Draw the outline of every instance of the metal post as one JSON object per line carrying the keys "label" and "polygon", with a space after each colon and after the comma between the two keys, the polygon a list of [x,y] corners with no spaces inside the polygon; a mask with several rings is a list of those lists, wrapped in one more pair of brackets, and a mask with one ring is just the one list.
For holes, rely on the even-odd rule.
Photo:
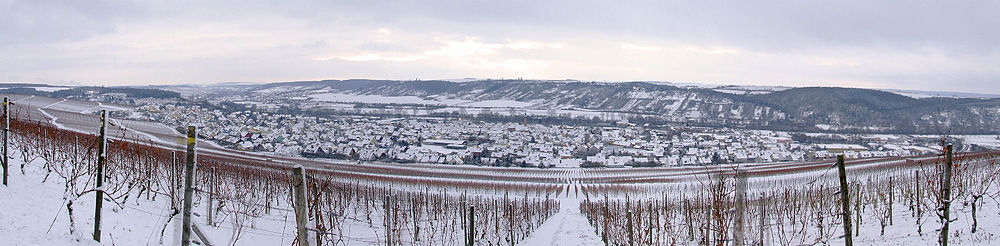
{"label": "metal post", "polygon": [[308,246],[307,222],[306,199],[306,195],[305,172],[304,167],[300,165],[293,166],[293,178],[292,182],[293,188],[296,220],[298,240],[300,246]]}
{"label": "metal post", "polygon": [[[103,204],[104,186],[103,188],[104,172],[104,164],[106,157],[106,136],[107,114],[107,110],[101,110],[99,136],[97,146],[98,155],[97,162],[96,187],[97,185],[94,230],[93,238],[94,240],[100,242],[101,238],[101,215]],[[6,154],[4,158],[6,159]]]}
{"label": "metal post", "polygon": [[183,208],[182,233],[182,245],[185,246],[190,245],[191,241],[191,233],[192,231],[191,224],[193,185],[194,173],[196,168],[195,159],[196,127],[194,126],[188,126],[187,139],[187,151],[185,171]]}
{"label": "metal post", "polygon": [[838,170],[841,189],[842,216],[843,220],[844,230],[845,246],[853,246],[853,241],[851,231],[851,224],[849,200],[848,187],[846,176],[846,171],[844,157],[843,155],[837,155],[837,166]]}

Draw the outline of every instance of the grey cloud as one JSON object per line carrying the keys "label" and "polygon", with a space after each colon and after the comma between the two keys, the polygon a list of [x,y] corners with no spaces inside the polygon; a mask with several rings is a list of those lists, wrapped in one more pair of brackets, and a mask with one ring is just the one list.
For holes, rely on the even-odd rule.
{"label": "grey cloud", "polygon": [[335,9],[373,13],[368,17],[375,21],[404,24],[415,19],[428,19],[451,23],[465,23],[474,25],[517,26],[526,31],[540,28],[606,32],[622,35],[649,36],[670,39],[729,44],[766,49],[782,49],[819,44],[832,45],[873,45],[940,46],[963,52],[978,52],[984,50],[996,50],[1000,42],[1000,32],[991,31],[1000,28],[1000,19],[994,16],[1000,11],[1000,1],[877,1],[849,0],[844,1],[567,1],[406,1],[396,2],[376,1],[338,2]]}
{"label": "grey cloud", "polygon": [[[999,1],[878,1],[854,0],[832,1],[533,1],[523,0],[501,1],[377,1],[319,1],[291,0],[279,2],[254,0],[240,1],[40,1],[0,0],[0,78],[45,78],[53,80],[95,81],[240,81],[294,80],[327,77],[409,78],[510,76],[516,72],[469,70],[428,63],[315,61],[309,59],[321,56],[361,55],[367,52],[417,53],[442,47],[437,36],[457,41],[473,36],[488,44],[522,40],[567,44],[563,50],[502,50],[492,58],[549,60],[553,64],[550,78],[595,76],[599,79],[633,79],[629,67],[614,67],[602,72],[601,65],[646,66],[635,70],[649,71],[658,69],[671,72],[649,73],[640,79],[670,80],[673,71],[708,71],[700,78],[737,81],[742,75],[762,84],[768,80],[875,81],[888,87],[931,89],[941,81],[988,88],[1000,77],[1000,34]],[[122,33],[122,26],[166,32],[214,25],[222,27],[204,29],[218,32],[233,29],[243,35],[211,43],[217,46],[240,46],[232,52],[219,52],[221,57],[182,57],[169,60],[141,50],[128,41],[134,33]],[[669,54],[644,58],[648,63],[629,63],[630,56],[609,57],[620,51],[618,43],[635,41],[637,45],[690,44],[707,47],[723,47],[776,56],[772,58],[744,58],[731,62],[714,58],[675,60]],[[842,55],[844,60],[865,64],[859,67],[818,68],[795,63],[807,56]],[[196,39],[182,45],[166,42],[163,53],[200,53],[228,47],[207,47],[204,41]],[[76,41],[111,36],[121,43],[75,47]],[[394,39],[380,40],[371,33],[380,27],[392,30]],[[96,70],[120,70],[115,77],[101,77]],[[691,62],[704,65],[696,68],[684,66]],[[698,76],[681,77],[698,83]]]}
{"label": "grey cloud", "polygon": [[28,44],[82,39],[95,35],[116,32],[116,22],[139,18],[143,12],[140,6],[130,4],[107,1],[30,1],[11,0],[7,1],[0,1],[0,33],[0,45]]}
{"label": "grey cloud", "polygon": [[300,20],[321,26],[327,23],[346,23],[371,26],[388,25],[432,31],[436,28],[455,28],[478,31],[479,36],[503,37],[506,33],[495,33],[495,28],[522,34],[535,34],[541,30],[569,30],[573,32],[597,32],[774,49],[791,48],[816,44],[839,45],[930,45],[946,47],[951,50],[972,52],[997,49],[1000,39],[1000,20],[994,16],[1000,9],[1000,1],[871,1],[857,0],[835,1],[525,1],[299,1],[293,0],[276,4],[268,1],[176,1],[141,4],[129,2],[88,1],[51,3],[46,1],[14,1],[6,4],[1,29],[18,35],[3,35],[8,38],[41,41],[63,38],[77,38],[90,34],[112,32],[116,22],[145,18],[183,19],[196,18],[204,21],[237,19],[265,15],[276,15]]}

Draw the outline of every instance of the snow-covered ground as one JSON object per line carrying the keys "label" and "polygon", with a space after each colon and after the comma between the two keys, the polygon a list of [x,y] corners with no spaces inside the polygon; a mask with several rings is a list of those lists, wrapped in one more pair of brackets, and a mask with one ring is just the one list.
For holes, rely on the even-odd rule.
{"label": "snow-covered ground", "polygon": [[[871,218],[863,218],[859,236],[855,236],[853,242],[857,245],[937,245],[940,225],[933,211],[928,211],[931,215],[920,220],[922,224],[918,224],[917,219],[911,216],[911,212],[903,205],[893,207],[894,223],[886,227],[884,236],[879,233],[881,229],[878,220]],[[972,224],[971,213],[971,205],[958,203],[953,205],[951,210],[953,222],[949,226],[949,245],[1000,245],[1000,215],[995,202],[988,201],[981,207],[982,211],[977,211],[979,224],[977,233],[971,233]],[[843,245],[844,240],[835,238],[829,243],[833,245]],[[839,228],[837,235],[842,235],[842,229]],[[918,234],[918,227],[923,229]]]}
{"label": "snow-covered ground", "polygon": [[[11,159],[9,186],[0,187],[0,238],[4,239],[2,245],[178,245],[180,215],[171,216],[171,202],[167,195],[153,193],[151,198],[140,191],[133,191],[127,200],[117,204],[105,198],[102,220],[102,242],[92,241],[95,193],[90,193],[73,200],[73,233],[63,197],[64,182],[53,174],[46,179],[44,163],[39,158],[21,168],[21,162],[16,159]],[[268,213],[259,211],[259,217],[239,216],[219,210],[216,214],[216,222],[213,226],[207,223],[207,200],[203,193],[195,192],[193,221],[213,245],[233,245],[235,239],[235,245],[289,245],[295,237],[295,214],[289,208],[287,200],[279,201]],[[350,207],[342,214],[347,219],[331,232],[343,236],[342,245],[382,245],[385,241],[382,213],[364,208]],[[440,230],[435,233],[433,228],[423,233],[423,237],[439,235],[433,245],[461,245],[458,240],[451,240],[443,236],[448,231]],[[409,224],[399,226],[406,230]],[[405,232],[403,242],[408,242]],[[420,223],[442,223],[425,221]],[[15,152],[13,156],[20,156]]]}
{"label": "snow-covered ground", "polygon": [[415,96],[393,96],[371,95],[361,95],[341,93],[322,93],[318,94],[308,95],[313,101],[344,103],[367,103],[390,104],[414,104],[435,105],[474,108],[525,108],[534,105],[535,103],[510,100],[490,100],[474,101],[459,99],[441,97],[429,98],[423,98]]}
{"label": "snow-covered ground", "polygon": [[882,90],[918,99],[922,98],[939,97],[966,98],[984,98],[982,99],[996,98],[1000,97],[1000,95],[991,94],[975,93],[958,92],[936,91],[907,90],[898,89],[884,89]]}
{"label": "snow-covered ground", "polygon": [[559,212],[550,218],[540,227],[535,230],[522,244],[525,245],[562,245],[573,246],[604,245],[599,236],[595,232],[595,228],[589,224],[585,216],[579,211],[580,199],[571,197],[565,197],[560,200],[561,207]]}
{"label": "snow-covered ground", "polygon": [[[0,188],[0,237],[3,245],[178,245],[181,215],[174,216],[167,224],[170,212],[169,198],[161,194],[155,199],[146,199],[145,194],[138,199],[130,199],[119,206],[106,199],[102,213],[102,242],[92,240],[95,209],[95,194],[91,193],[81,197],[74,202],[75,233],[70,235],[70,225],[63,195],[63,184],[53,173],[46,181],[43,162],[39,159],[26,165],[22,173],[20,161],[12,157],[8,185]],[[272,213],[256,219],[242,230],[236,245],[287,245],[294,237],[294,212],[275,209]],[[216,226],[207,225],[204,216],[204,200],[200,196],[195,203],[193,220],[214,245],[232,245],[234,224],[227,222],[220,223]]]}
{"label": "snow-covered ground", "polygon": [[[73,207],[76,224],[76,234],[69,234],[69,222],[62,197],[62,185],[60,179],[50,176],[46,181],[43,163],[39,160],[28,163],[22,171],[20,161],[11,158],[9,186],[0,187],[0,224],[0,237],[9,245],[176,245],[180,216],[176,216],[167,223],[170,211],[167,197],[161,195],[154,199],[143,196],[126,201],[119,205],[105,201],[102,242],[98,243],[91,240],[93,224],[94,195],[90,194],[76,200]],[[568,192],[560,200],[560,211],[545,222],[531,234],[521,245],[603,245],[594,229],[579,210],[580,197]],[[902,245],[909,244],[922,245],[935,244],[937,223],[935,216],[924,217],[921,225],[923,236],[917,233],[918,224],[905,205],[899,205],[893,212],[895,218],[894,225],[886,227],[885,235],[880,235],[877,219],[864,218],[859,236],[854,239],[860,245]],[[978,215],[979,221],[979,232],[971,233],[971,205],[958,202],[952,206],[953,222],[951,226],[953,245],[995,245],[1000,229],[1000,215],[996,201],[984,196]],[[263,216],[246,222],[236,245],[288,245],[294,236],[294,214],[287,209],[278,208]],[[231,245],[235,224],[226,221],[213,226],[206,224],[204,213],[204,198],[198,198],[195,202],[195,222],[215,245]],[[345,233],[362,244],[378,244],[379,231],[363,224],[346,227]],[[842,242],[834,239],[830,243],[836,246]],[[681,244],[694,244],[694,242],[681,242]],[[373,221],[380,221],[376,214]],[[577,171],[569,175],[580,175]]]}
{"label": "snow-covered ground", "polygon": [[528,107],[534,105],[534,103],[517,101],[511,100],[486,100],[484,101],[478,101],[460,104],[457,104],[458,106],[473,107],[503,108],[511,107],[516,108],[523,108]]}
{"label": "snow-covered ground", "polygon": [[334,102],[357,103],[372,103],[395,104],[429,104],[434,105],[441,104],[441,102],[423,99],[415,96],[398,96],[398,97],[374,95],[360,95],[337,93],[324,93],[311,95],[309,96],[317,101]]}
{"label": "snow-covered ground", "polygon": [[27,88],[31,88],[37,91],[50,92],[52,92],[70,89],[72,88],[66,87],[29,87]]}
{"label": "snow-covered ground", "polygon": [[968,144],[972,144],[979,145],[984,147],[995,148],[1000,149],[1000,136],[996,135],[962,135],[956,137],[962,138],[964,143]]}

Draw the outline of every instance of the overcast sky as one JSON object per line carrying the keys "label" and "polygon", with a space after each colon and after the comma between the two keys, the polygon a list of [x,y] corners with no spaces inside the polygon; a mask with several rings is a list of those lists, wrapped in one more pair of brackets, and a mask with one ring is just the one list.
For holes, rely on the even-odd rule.
{"label": "overcast sky", "polygon": [[278,1],[274,3],[252,0],[227,2],[205,1],[40,1],[0,0],[0,80],[62,84],[112,85],[285,81],[356,78],[399,79],[504,78],[571,79],[606,81],[658,81],[797,86],[836,86],[1000,93],[1000,1],[752,1],[587,1]]}

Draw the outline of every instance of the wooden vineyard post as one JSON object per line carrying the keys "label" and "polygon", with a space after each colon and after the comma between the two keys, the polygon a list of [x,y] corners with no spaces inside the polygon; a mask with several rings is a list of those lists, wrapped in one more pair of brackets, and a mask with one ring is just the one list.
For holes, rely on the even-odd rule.
{"label": "wooden vineyard post", "polygon": [[855,224],[854,228],[855,232],[854,236],[859,236],[860,234],[860,229],[862,222],[862,213],[861,204],[862,196],[861,189],[861,185],[860,183],[855,186],[856,193],[855,191],[855,211],[857,211],[855,214]]}
{"label": "wooden vineyard post", "polygon": [[630,246],[634,246],[634,242],[633,240],[634,234],[632,220],[632,214],[628,203],[626,203],[626,221],[627,219],[626,225],[628,240],[628,245]]}
{"label": "wooden vineyard post", "polygon": [[385,231],[386,245],[391,246],[392,244],[392,237],[391,224],[392,222],[390,217],[391,211],[391,207],[389,203],[390,199],[388,195],[386,195],[383,200],[384,212],[383,220],[384,226]]}
{"label": "wooden vineyard post", "polygon": [[191,225],[193,186],[194,173],[196,168],[195,163],[196,126],[188,126],[187,139],[187,145],[186,162],[184,176],[184,194],[183,201],[182,240],[181,244],[184,246],[190,245],[191,241],[191,234],[192,230]]}
{"label": "wooden vineyard post", "polygon": [[298,240],[300,246],[308,246],[307,222],[306,199],[306,195],[305,172],[304,167],[300,165],[297,165],[293,167],[292,183],[294,196],[295,210]]}
{"label": "wooden vineyard post", "polygon": [[[106,136],[107,114],[107,110],[101,110],[99,136],[97,146],[98,156],[97,160],[96,187],[97,185],[95,212],[95,218],[93,240],[100,242],[101,238],[101,213],[103,204],[104,186],[103,188],[104,172],[103,174],[104,164],[106,157]],[[4,158],[6,159],[6,154]]]}
{"label": "wooden vineyard post", "polygon": [[653,203],[655,203],[655,200],[650,203],[649,204],[649,215],[648,222],[647,227],[648,225],[647,235],[649,236],[648,241],[651,245],[654,242],[653,231],[655,227],[653,226],[658,225],[658,223],[654,223],[655,219],[654,216]]}
{"label": "wooden vineyard post", "polygon": [[[708,244],[715,243],[711,240],[713,239],[712,231],[713,233],[712,222],[713,211],[715,205],[711,205],[706,210],[705,214],[704,234],[703,238],[704,244]],[[722,182],[721,175],[715,175],[720,178],[719,184],[723,183]]]}
{"label": "wooden vineyard post", "polygon": [[[922,191],[920,189],[920,170],[915,170],[915,175],[916,183],[915,181],[916,204],[916,209],[918,218],[921,217],[922,213],[921,205],[920,200],[921,202],[921,195]],[[918,230],[919,232],[919,227]]]}
{"label": "wooden vineyard post", "polygon": [[177,155],[177,151],[171,151],[171,158],[170,175],[168,175],[170,179],[171,199],[173,199],[171,202],[172,206],[177,206],[173,204],[179,204],[178,199],[179,201],[180,195],[180,183],[181,185],[180,179],[179,168],[176,153]]}
{"label": "wooden vineyard post", "polygon": [[889,201],[887,205],[888,205],[889,215],[889,225],[893,225],[893,216],[891,211],[893,211],[892,209],[892,205],[894,201],[893,181],[893,177],[889,176],[891,177],[888,177],[888,186],[889,184],[888,193]]}
{"label": "wooden vineyard post", "polygon": [[759,231],[759,244],[757,245],[764,245],[765,239],[765,232],[764,234],[766,223],[765,225],[767,211],[766,213],[766,210],[765,195],[762,194],[759,199],[758,204],[760,210]]}
{"label": "wooden vineyard post", "polygon": [[[474,221],[475,214],[474,213],[475,209],[474,205],[469,207],[468,222],[468,227],[469,231],[467,233],[466,245],[468,246],[472,246],[474,245],[476,232]],[[511,240],[514,241],[513,237]]]}
{"label": "wooden vineyard post", "polygon": [[945,148],[945,160],[942,178],[941,195],[940,195],[942,203],[939,216],[942,224],[939,241],[940,245],[944,246],[948,246],[948,235],[950,218],[951,190],[952,168],[953,162],[952,164],[953,146],[949,143]]}
{"label": "wooden vineyard post", "polygon": [[206,209],[207,217],[207,221],[209,225],[214,225],[214,215],[213,201],[214,189],[216,182],[216,167],[212,167],[212,176],[210,177],[211,181],[208,185],[207,191],[208,190],[206,197],[207,197],[207,204]]}
{"label": "wooden vineyard post", "polygon": [[4,187],[8,185],[8,165],[9,167],[8,158],[8,147],[9,121],[9,112],[8,107],[9,101],[8,97],[4,97],[3,102],[3,107],[4,127],[2,135],[3,141],[2,153],[3,183]]}
{"label": "wooden vineyard post", "polygon": [[692,221],[692,215],[691,206],[689,200],[685,198],[682,206],[684,207],[683,209],[685,216],[685,225],[687,226],[688,232],[689,240],[694,240],[694,233]]}
{"label": "wooden vineyard post", "polygon": [[738,170],[737,175],[736,199],[735,228],[733,231],[733,246],[744,246],[744,222],[746,207],[746,198],[747,180],[748,176],[747,172],[743,170]]}
{"label": "wooden vineyard post", "polygon": [[845,246],[852,246],[853,244],[852,236],[851,231],[851,224],[849,198],[849,193],[847,181],[846,176],[846,171],[844,157],[843,155],[837,155],[837,165],[841,190],[840,188],[842,208],[842,213],[841,217],[843,218],[844,232]]}
{"label": "wooden vineyard post", "polygon": [[608,232],[607,232],[609,225],[610,220],[609,215],[609,203],[607,195],[605,193],[604,207],[603,212],[604,214],[603,219],[604,217],[602,235],[602,241],[604,241],[605,246],[608,246],[609,244]]}

